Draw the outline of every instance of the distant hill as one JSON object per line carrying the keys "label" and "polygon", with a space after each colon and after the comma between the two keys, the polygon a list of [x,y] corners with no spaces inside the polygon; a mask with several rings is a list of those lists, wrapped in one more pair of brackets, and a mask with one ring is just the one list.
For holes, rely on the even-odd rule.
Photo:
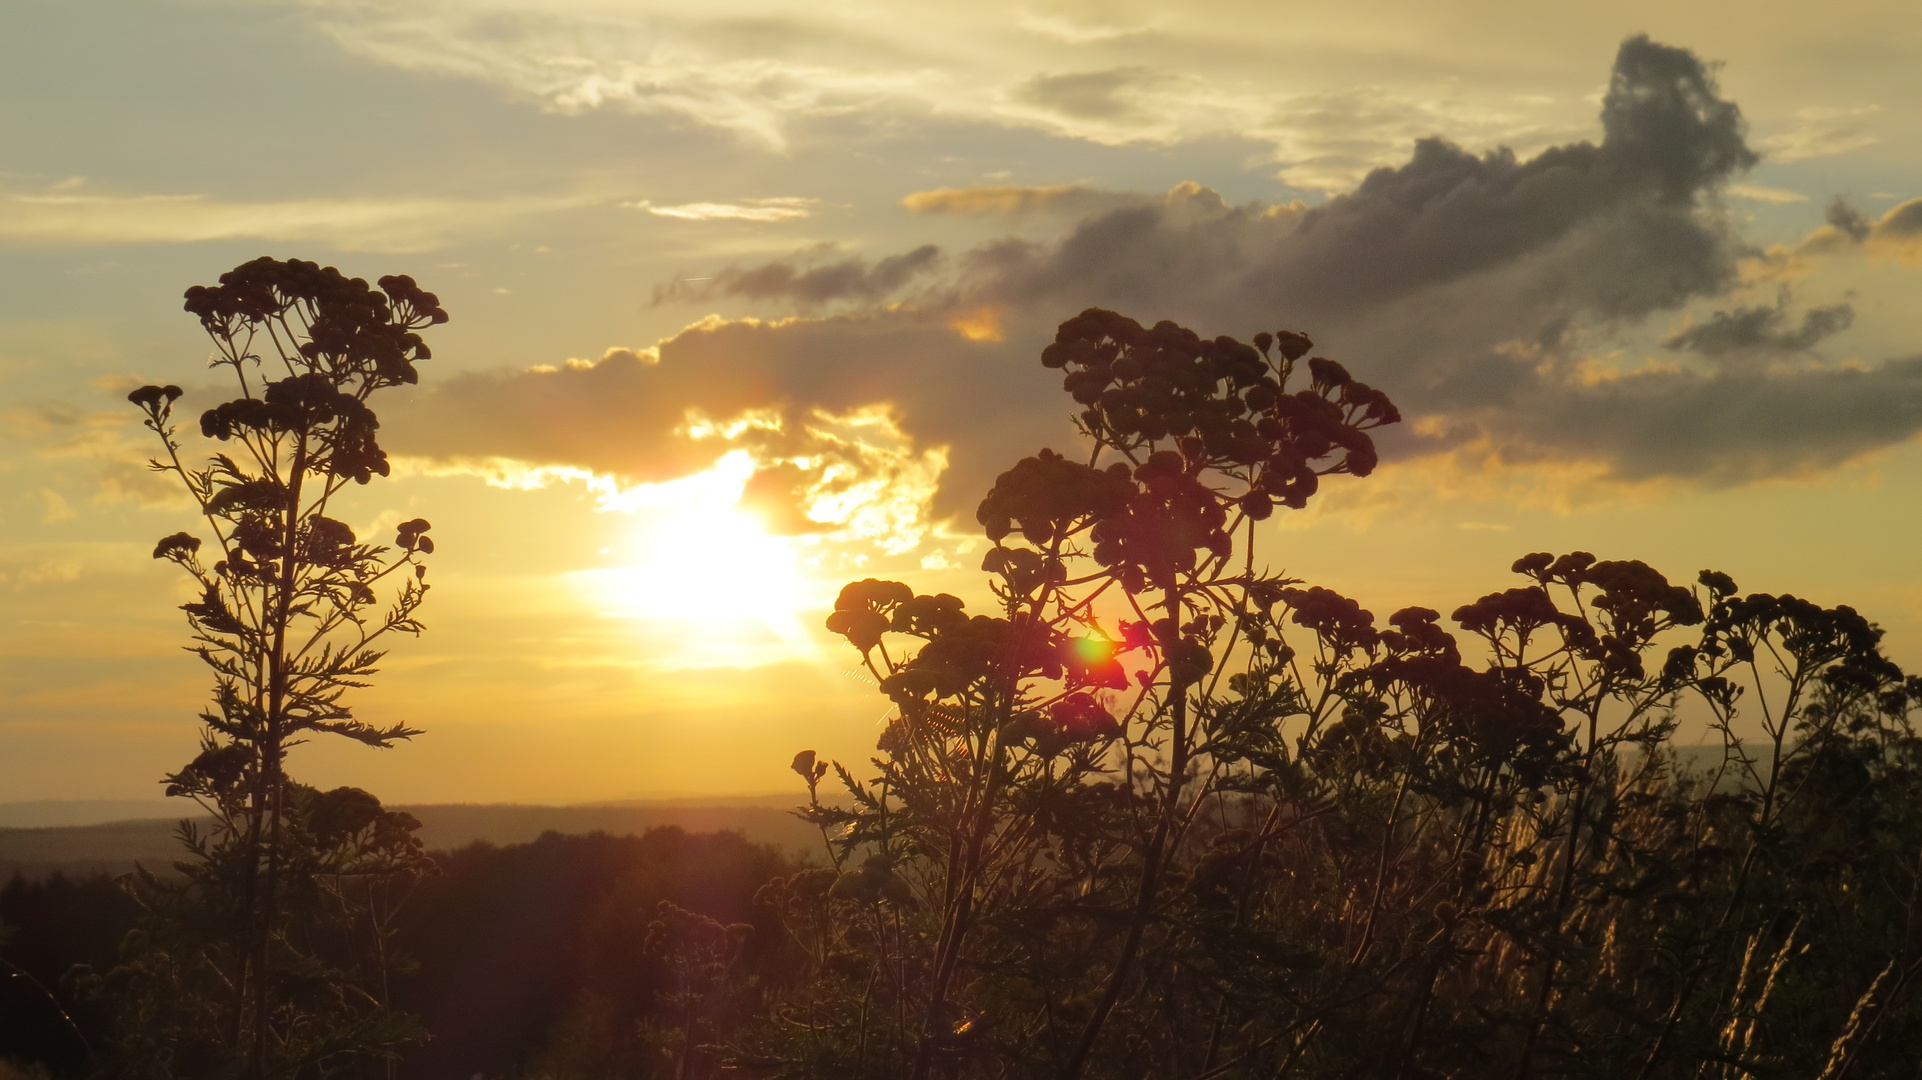
{"label": "distant hill", "polygon": [[[821,841],[818,830],[790,815],[797,799],[776,796],[719,801],[637,801],[610,805],[558,806],[503,804],[438,804],[394,807],[411,813],[423,823],[419,834],[429,850],[451,850],[479,841],[500,845],[532,841],[544,833],[638,835],[658,826],[678,826],[690,833],[739,832],[752,842],[776,845],[794,857],[814,856]],[[53,874],[124,873],[139,863],[160,871],[181,856],[173,832],[179,809],[167,807],[173,814],[82,825],[0,828],[0,881],[19,873],[35,878]]]}
{"label": "distant hill", "polygon": [[153,799],[94,800],[78,799],[0,803],[0,829],[32,828],[87,825],[140,819],[177,818],[181,815],[179,800]]}

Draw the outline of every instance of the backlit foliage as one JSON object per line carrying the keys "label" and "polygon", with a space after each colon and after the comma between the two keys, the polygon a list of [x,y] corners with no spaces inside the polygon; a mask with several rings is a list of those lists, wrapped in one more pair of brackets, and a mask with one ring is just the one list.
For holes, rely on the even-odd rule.
{"label": "backlit foliage", "polygon": [[[973,615],[958,598],[873,579],[847,585],[827,626],[848,639],[896,708],[868,770],[796,757],[833,864],[769,886],[807,971],[764,1024],[737,1038],[734,1064],[792,1077],[1839,1076],[1918,1030],[1901,992],[1922,967],[1914,942],[1922,759],[1909,720],[1922,688],[1879,654],[1879,632],[1852,610],[1739,591],[1713,571],[1689,589],[1637,561],[1535,553],[1514,564],[1522,583],[1452,612],[1406,607],[1382,622],[1351,599],[1259,568],[1256,522],[1308,502],[1331,473],[1366,478],[1378,461],[1369,430],[1399,419],[1390,401],[1287,331],[1241,343],[1091,310],[1065,323],[1042,363],[1064,371],[1087,445],[1075,458],[1044,449],[1003,473],[978,509],[993,548],[983,562],[999,610]],[[1670,745],[1681,709],[1705,710],[1722,745],[1693,759]]]}
{"label": "backlit foliage", "polygon": [[185,605],[195,653],[215,674],[198,756],[167,779],[167,793],[192,799],[213,819],[208,829],[186,820],[179,831],[189,853],[177,880],[143,874],[132,884],[152,916],[127,945],[124,963],[92,984],[120,1010],[122,1074],[159,1077],[335,1075],[392,1050],[413,1033],[388,1007],[386,939],[393,907],[423,860],[412,817],[386,811],[372,795],[349,787],[321,793],[288,778],[286,751],[316,735],[338,735],[384,749],[419,732],[400,725],[379,727],[356,720],[344,697],[374,674],[390,635],[420,633],[416,613],[427,593],[425,557],[435,549],[425,519],[402,522],[390,546],[366,541],[332,513],[341,491],[390,472],[369,400],[376,392],[418,381],[416,364],[431,355],[417,332],[448,319],[435,297],[404,276],[381,278],[378,289],[313,263],[260,258],[186,293],[186,310],[198,317],[239,395],[201,413],[198,431],[217,445],[203,461],[185,457],[173,409],[182,389],[149,384],[128,395],[163,446],[153,468],[178,480],[202,514],[205,535],[181,531],[158,542],[152,556],[176,564],[193,580],[198,598]]}

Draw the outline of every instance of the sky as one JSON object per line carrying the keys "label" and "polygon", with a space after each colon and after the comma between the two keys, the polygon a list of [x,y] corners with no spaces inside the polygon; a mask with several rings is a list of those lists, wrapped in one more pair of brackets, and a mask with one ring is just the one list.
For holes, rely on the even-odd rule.
{"label": "sky", "polygon": [[375,400],[395,476],[356,491],[346,518],[364,536],[425,516],[437,541],[423,637],[400,641],[356,706],[361,720],[426,730],[399,749],[305,745],[291,767],[310,783],[363,785],[391,801],[583,801],[782,792],[795,750],[858,761],[869,754],[887,706],[821,621],[842,582],[877,575],[981,600],[976,504],[1000,471],[1042,447],[1071,448],[1070,402],[1036,358],[1059,322],[1092,305],[1235,337],[1289,328],[1395,398],[1408,421],[1383,440],[1384,466],[1268,523],[1260,560],[1386,613],[1412,603],[1446,610],[1515,583],[1508,565],[1531,550],[1643,559],[1682,583],[1716,567],[1751,589],[1855,606],[1880,625],[1897,662],[1922,668],[1922,87],[1922,25],[1907,2],[1534,4],[1516,2],[803,4],[770,0],[9,0],[0,13],[0,800],[143,798],[192,754],[209,678],[185,651],[184,582],[148,555],[156,538],[194,526],[191,506],[142,466],[151,450],[124,393],[147,381],[185,386],[188,416],[223,399],[182,292],[258,255],[312,259],[364,278],[406,272],[444,301],[420,384]]}

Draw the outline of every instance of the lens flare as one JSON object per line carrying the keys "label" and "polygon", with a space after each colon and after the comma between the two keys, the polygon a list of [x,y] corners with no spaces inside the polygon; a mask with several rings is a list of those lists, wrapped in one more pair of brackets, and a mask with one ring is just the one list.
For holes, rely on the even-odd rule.
{"label": "lens flare", "polygon": [[1116,650],[1116,642],[1100,635],[1072,639],[1071,646],[1077,659],[1084,665],[1093,666],[1107,662],[1114,657]]}

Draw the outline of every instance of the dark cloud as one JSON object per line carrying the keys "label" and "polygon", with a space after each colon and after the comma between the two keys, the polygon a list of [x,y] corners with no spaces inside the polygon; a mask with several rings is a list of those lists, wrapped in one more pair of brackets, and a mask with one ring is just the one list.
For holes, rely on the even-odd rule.
{"label": "dark cloud", "polygon": [[1843,196],[1833,197],[1825,210],[1825,221],[1850,241],[1860,243],[1868,239],[1875,226]]}
{"label": "dark cloud", "polygon": [[1422,289],[1505,266],[1559,244],[1568,245],[1558,300],[1614,317],[1638,316],[1720,288],[1731,280],[1738,251],[1721,219],[1701,212],[1699,199],[1757,159],[1744,143],[1740,110],[1717,97],[1708,69],[1693,54],[1636,37],[1622,44],[1602,111],[1603,141],[1554,147],[1525,162],[1504,147],[1478,156],[1439,138],[1420,140],[1408,164],[1371,172],[1357,190],[1300,214],[1265,215],[1257,208],[1230,212],[1213,193],[1118,210],[1091,220],[1055,250],[1030,249],[1025,265],[1005,254],[1003,284],[1009,295],[1060,294],[1090,283],[1104,294],[1143,299],[1195,280],[1225,300],[1224,312],[1282,308],[1322,320],[1374,309]]}
{"label": "dark cloud", "polygon": [[[439,414],[420,451],[573,462],[638,478],[685,469],[685,447],[667,434],[691,407],[720,418],[756,407],[845,409],[891,401],[916,441],[953,447],[941,509],[968,508],[1012,455],[1067,441],[1067,402],[1035,358],[1059,322],[1089,305],[1116,308],[1146,323],[1169,317],[1207,334],[1300,328],[1363,378],[1387,389],[1430,435],[1396,434],[1402,454],[1473,440],[1508,458],[1601,459],[1621,478],[1680,477],[1720,484],[1829,464],[1910,436],[1922,423],[1922,361],[1904,360],[1869,370],[1778,370],[1740,355],[1806,351],[1853,319],[1847,304],[1811,309],[1794,322],[1784,308],[1733,308],[1671,338],[1671,346],[1708,359],[1697,367],[1600,378],[1583,357],[1649,317],[1734,288],[1738,261],[1752,253],[1721,209],[1720,188],[1754,162],[1738,107],[1719,96],[1710,68],[1692,53],[1637,37],[1622,43],[1601,111],[1602,140],[1554,147],[1525,160],[1505,148],[1477,155],[1440,139],[1421,140],[1405,165],[1375,170],[1356,190],[1316,206],[1233,205],[1198,183],[1088,214],[1057,242],[1000,239],[945,260],[930,247],[878,262],[813,256],[724,271],[700,291],[679,282],[660,293],[660,301],[729,295],[803,308],[845,301],[857,306],[836,317],[699,325],[662,344],[658,366],[609,359],[593,369],[458,380],[430,399]],[[1047,84],[1056,101],[1121,92],[1122,80]],[[1877,234],[1922,223],[1908,203],[1874,226]],[[947,213],[993,199],[946,195]]]}
{"label": "dark cloud", "polygon": [[1922,356],[1891,361],[1870,370],[1842,368],[1803,370],[1757,378],[1728,374],[1704,378],[1673,372],[1650,372],[1610,381],[1546,400],[1529,413],[1539,445],[1611,460],[1617,476],[1631,480],[1683,476],[1714,484],[1731,484],[1834,467],[1861,455],[1914,437],[1922,428]]}
{"label": "dark cloud", "polygon": [[1712,357],[1741,352],[1796,352],[1810,350],[1823,339],[1851,327],[1855,312],[1850,304],[1841,303],[1805,310],[1799,326],[1790,325],[1785,302],[1773,306],[1755,306],[1715,312],[1707,321],[1679,332],[1664,340],[1664,346],[1673,350],[1694,352]]}
{"label": "dark cloud", "polygon": [[1696,193],[1754,165],[1759,159],[1744,141],[1745,125],[1736,104],[1721,99],[1707,66],[1689,50],[1655,44],[1644,34],[1625,41],[1617,55],[1601,117],[1604,131],[1603,152],[1631,188],[1656,179],[1663,196],[1671,202],[1688,202]]}
{"label": "dark cloud", "polygon": [[925,245],[903,254],[886,257],[870,265],[866,259],[851,257],[829,262],[817,261],[834,248],[829,247],[804,253],[800,259],[778,261],[751,268],[731,267],[706,280],[678,279],[655,290],[654,302],[701,301],[718,296],[740,297],[752,300],[781,300],[809,309],[837,301],[871,301],[889,295],[938,267],[942,253],[936,245]]}

